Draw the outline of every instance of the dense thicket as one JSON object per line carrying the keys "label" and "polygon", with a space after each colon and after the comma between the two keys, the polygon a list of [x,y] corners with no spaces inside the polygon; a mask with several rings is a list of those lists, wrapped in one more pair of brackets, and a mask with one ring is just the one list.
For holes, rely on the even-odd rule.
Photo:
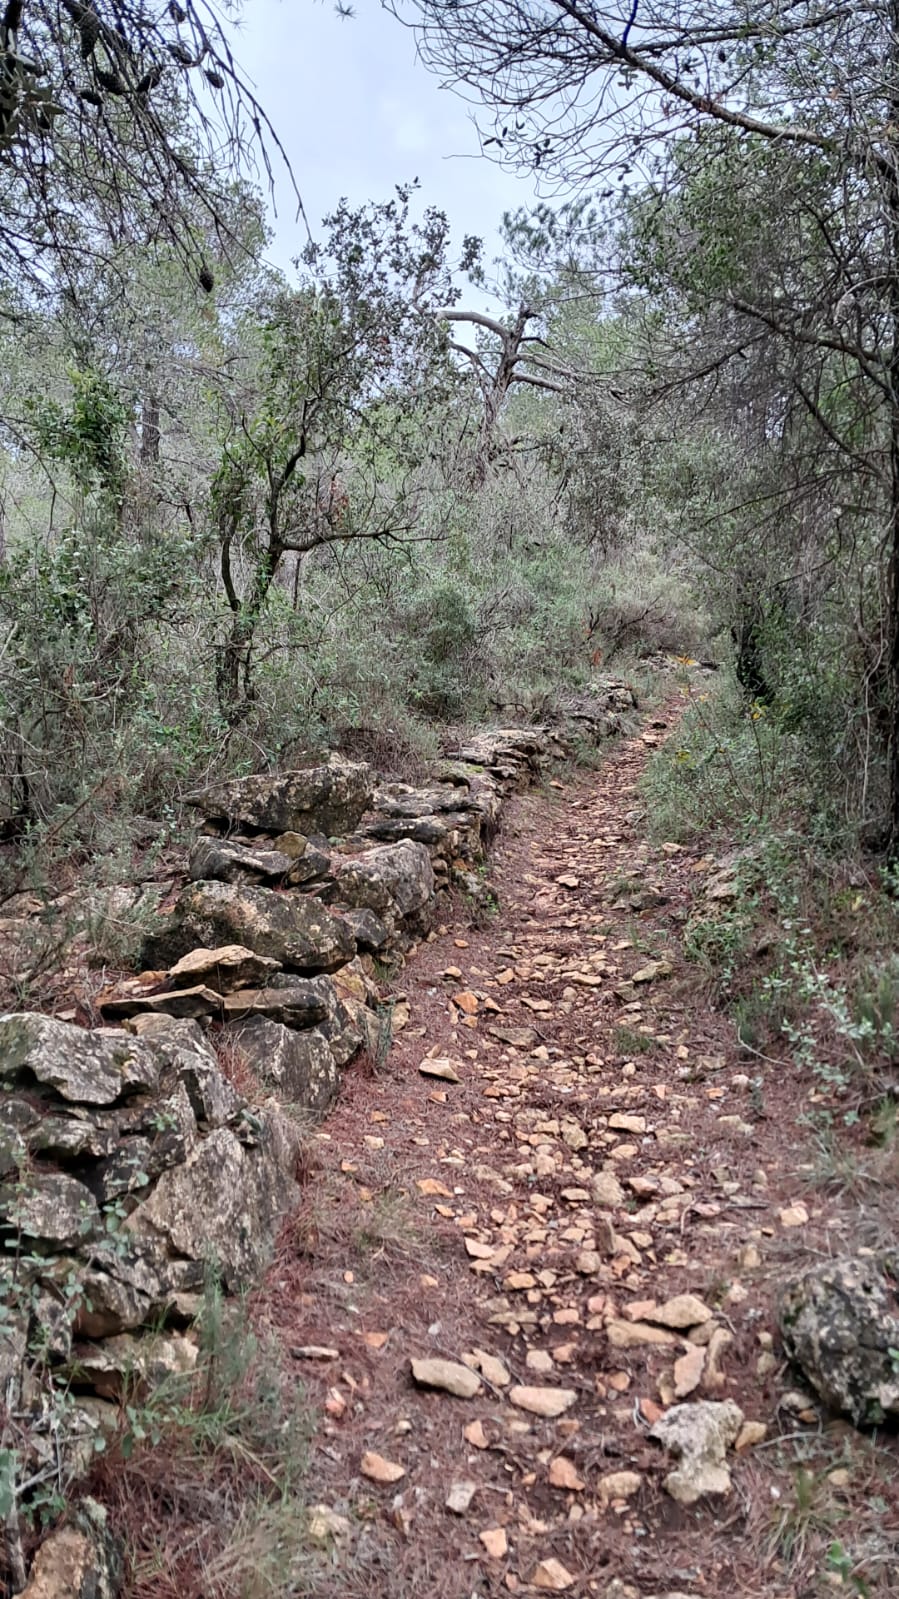
{"label": "dense thicket", "polygon": [[588,5],[417,5],[426,57],[482,94],[498,113],[492,149],[568,180],[590,178],[595,197],[506,218],[502,261],[486,264],[476,239],[451,240],[446,218],[409,188],[355,210],[340,202],[290,274],[266,266],[264,202],[240,173],[245,134],[262,135],[217,17],[175,7],[47,7],[35,0],[3,34],[6,119],[0,170],[17,238],[7,249],[0,329],[0,823],[6,836],[108,847],[133,811],[166,812],[212,768],[244,770],[340,739],[396,764],[433,747],[436,726],[516,704],[527,711],[626,651],[708,652],[736,676],[723,727],[710,727],[683,756],[682,781],[699,783],[720,755],[754,772],[764,735],[791,781],[737,786],[761,810],[776,786],[829,829],[889,841],[899,806],[899,611],[895,557],[899,508],[899,219],[890,113],[896,33],[890,13],[872,4],[838,16],[806,8],[622,11]]}
{"label": "dense thicket", "polygon": [[[288,760],[310,746],[341,741],[390,765],[413,764],[436,745],[439,723],[476,718],[511,704],[533,711],[562,687],[586,681],[605,653],[697,644],[702,619],[679,620],[679,573],[660,559],[635,500],[638,415],[617,381],[621,350],[634,342],[625,317],[583,295],[562,222],[541,250],[548,218],[509,222],[509,259],[495,283],[473,238],[453,250],[445,217],[408,189],[354,211],[341,202],[289,275],[267,267],[261,199],[236,174],[217,204],[218,227],[199,199],[181,213],[179,239],[161,238],[139,209],[126,233],[101,205],[73,218],[70,252],[48,263],[38,287],[23,271],[0,329],[0,826],[7,838],[126,858],[137,815],[175,814],[180,796],[213,769],[244,770]],[[208,266],[212,290],[183,265],[201,257]],[[495,288],[490,315],[473,308],[487,281]]]}
{"label": "dense thicket", "polygon": [[618,216],[617,255],[610,264],[640,306],[646,335],[636,377],[658,423],[645,444],[713,610],[732,635],[737,674],[749,709],[754,703],[796,745],[798,774],[813,806],[896,845],[899,831],[899,12],[882,1],[836,8],[807,4],[602,4],[589,0],[546,0],[527,7],[508,1],[418,0],[408,10],[420,27],[423,55],[448,80],[474,92],[489,115],[484,146],[564,183],[596,184]]}

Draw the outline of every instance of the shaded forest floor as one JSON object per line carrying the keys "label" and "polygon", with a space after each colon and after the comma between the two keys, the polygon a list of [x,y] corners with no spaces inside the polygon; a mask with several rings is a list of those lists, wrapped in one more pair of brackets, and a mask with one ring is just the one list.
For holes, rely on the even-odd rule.
{"label": "shaded forest floor", "polygon": [[[616,747],[600,771],[552,781],[511,803],[492,861],[498,907],[488,926],[472,931],[465,908],[416,954],[394,985],[410,1011],[386,1061],[353,1067],[327,1124],[309,1139],[302,1207],[285,1228],[276,1262],[252,1309],[255,1325],[276,1333],[315,1418],[308,1483],[312,1537],[322,1540],[303,1591],[322,1599],[459,1599],[546,1591],[614,1599],[661,1595],[801,1599],[832,1593],[891,1594],[899,1581],[899,1483],[895,1437],[861,1432],[823,1413],[781,1358],[773,1308],[781,1283],[816,1256],[849,1252],[885,1225],[883,1192],[820,1184],[804,1115],[819,1090],[790,1064],[748,1059],[682,949],[683,928],[721,863],[690,848],[649,842],[638,782],[648,757],[680,714],[673,701],[647,730]],[[738,1402],[747,1423],[731,1463],[732,1491],[685,1507],[663,1488],[672,1463],[648,1431],[676,1396]],[[482,1381],[473,1398],[415,1384],[409,1362],[427,1358],[475,1366]],[[693,1331],[662,1326],[659,1306],[686,1292],[703,1302]],[[568,1391],[563,1413],[547,1420],[522,1407],[518,1387]]]}

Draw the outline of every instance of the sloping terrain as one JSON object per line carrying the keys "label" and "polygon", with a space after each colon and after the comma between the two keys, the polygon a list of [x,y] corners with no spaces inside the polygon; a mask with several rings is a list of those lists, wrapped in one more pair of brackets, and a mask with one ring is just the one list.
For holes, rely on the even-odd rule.
{"label": "sloping terrain", "polygon": [[[401,975],[411,1017],[384,1065],[351,1074],[340,1102],[313,1142],[302,1211],[288,1227],[257,1314],[282,1337],[311,1400],[323,1406],[312,1451],[313,1528],[329,1552],[314,1592],[405,1599],[549,1591],[583,1595],[799,1596],[893,1592],[899,1523],[893,1440],[831,1417],[785,1363],[773,1309],[779,1286],[811,1261],[857,1247],[857,1216],[810,1184],[802,1108],[812,1088],[787,1069],[737,1058],[732,1027],[707,1006],[679,936],[693,908],[725,893],[727,870],[683,847],[649,844],[635,784],[674,707],[648,730],[618,747],[601,771],[515,799],[493,861],[499,909],[483,931],[447,923]],[[714,1425],[723,1439],[712,1479],[680,1471],[662,1416],[680,1401]]]}

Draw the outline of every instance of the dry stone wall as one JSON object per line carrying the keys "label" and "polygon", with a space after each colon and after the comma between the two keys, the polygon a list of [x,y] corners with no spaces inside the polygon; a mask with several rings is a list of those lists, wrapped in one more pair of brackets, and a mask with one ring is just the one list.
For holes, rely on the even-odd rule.
{"label": "dry stone wall", "polygon": [[[397,966],[429,931],[442,898],[454,884],[476,895],[482,888],[479,867],[500,822],[504,801],[586,737],[595,743],[615,732],[634,702],[627,685],[611,682],[549,726],[485,730],[449,749],[422,787],[378,779],[365,764],[334,755],[308,768],[217,783],[191,799],[201,819],[185,882],[155,917],[143,947],[142,971],[99,997],[105,1024],[92,1031],[37,1012],[0,1015],[0,1232],[6,1255],[5,1307],[0,1322],[0,1382],[7,1410],[22,1428],[56,1381],[107,1400],[120,1394],[125,1371],[186,1370],[196,1352],[189,1330],[211,1265],[229,1291],[254,1282],[268,1257],[281,1218],[295,1200],[296,1118],[321,1117],[339,1092],[341,1071],[362,1047],[375,1053],[384,1045],[375,960]],[[238,1093],[221,1064],[236,1059],[260,1086],[252,1101]],[[75,1452],[98,1421],[96,1396],[71,1431]]]}

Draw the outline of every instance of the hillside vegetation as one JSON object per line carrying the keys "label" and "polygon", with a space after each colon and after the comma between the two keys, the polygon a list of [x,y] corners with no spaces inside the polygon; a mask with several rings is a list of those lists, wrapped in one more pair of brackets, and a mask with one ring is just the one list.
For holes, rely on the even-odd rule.
{"label": "hillside vegetation", "polygon": [[[315,964],[260,945],[261,968],[329,986],[332,971],[354,969],[318,1021],[338,1033],[353,1003],[366,1013],[328,1079],[319,1114],[355,1052],[377,1077],[407,995],[391,989],[408,951],[459,898],[482,932],[497,917],[485,857],[515,776],[545,781],[550,759],[597,767],[598,749],[572,731],[571,706],[600,705],[590,728],[633,735],[638,708],[665,733],[624,756],[629,798],[613,842],[639,878],[653,850],[659,900],[639,881],[603,884],[622,949],[640,949],[641,917],[664,903],[682,851],[720,886],[652,935],[676,941],[690,1005],[710,1013],[763,1123],[763,1072],[773,1065],[803,1100],[796,1139],[815,1148],[817,1180],[855,1205],[853,1225],[880,1251],[895,1230],[896,1063],[899,1055],[899,22],[896,5],[609,4],[578,0],[384,0],[383,28],[412,25],[425,66],[475,101],[484,156],[532,173],[547,198],[498,219],[500,250],[452,230],[439,202],[405,172],[384,172],[381,192],[304,223],[290,269],[272,266],[268,186],[283,145],[241,72],[231,0],[0,0],[0,930],[26,952],[0,974],[0,1004],[96,1026],[101,985],[143,965],[165,984],[212,924],[183,912],[185,867],[197,794],[227,785],[201,842],[216,905],[231,896],[252,928],[257,894],[331,906],[343,953]],[[304,1479],[298,1408],[258,1378],[270,1346],[223,1308],[222,1286],[208,1262],[200,1352],[209,1401],[129,1414],[127,1441],[192,1453],[198,1416],[217,1415],[211,1451],[235,1525],[242,1525],[241,1450],[252,1454],[254,1492],[274,1518],[265,1481]],[[344,822],[306,837],[272,819],[246,821],[239,779],[298,771],[353,773],[364,797]],[[5,1411],[0,1417],[0,1504],[7,1531],[7,1592],[20,1593],[38,1534],[67,1508],[61,1490],[37,1504]],[[400,840],[420,880],[404,943],[378,942],[371,924],[397,935],[405,879],[374,907],[352,877],[357,850]],[[840,1551],[813,1592],[885,1593],[881,1547],[869,1567]],[[222,1596],[313,1592],[243,1558],[208,1589]],[[122,1529],[143,1494],[157,1517],[163,1491],[150,1446],[146,1477],[99,1481]],[[230,1103],[259,1089],[222,1048],[199,1054]],[[97,981],[88,1001],[66,993],[65,946],[75,928]],[[168,948],[157,923],[178,889],[183,946]],[[147,916],[126,893],[158,867],[161,889]],[[594,910],[581,904],[578,938],[594,937]],[[652,946],[650,983],[674,969]],[[617,1022],[638,1055],[658,1046]],[[268,1434],[296,1426],[282,1457]]]}

